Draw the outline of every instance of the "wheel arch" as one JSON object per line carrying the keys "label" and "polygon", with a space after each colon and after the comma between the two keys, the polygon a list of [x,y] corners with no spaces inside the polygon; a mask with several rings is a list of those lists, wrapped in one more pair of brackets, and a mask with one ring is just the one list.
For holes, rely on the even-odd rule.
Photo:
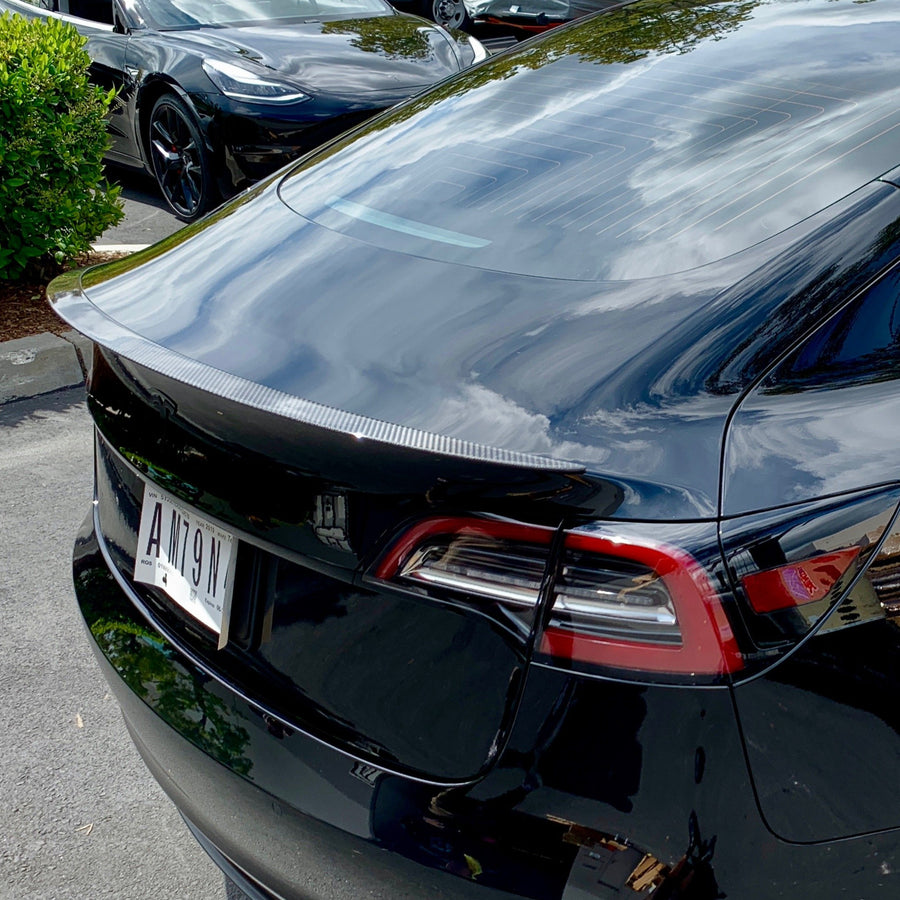
{"label": "wheel arch", "polygon": [[198,124],[208,153],[215,160],[215,149],[210,143],[203,117],[198,111],[190,95],[177,81],[164,73],[155,73],[145,78],[138,93],[136,110],[137,114],[139,143],[145,169],[152,175],[153,169],[150,157],[149,131],[151,113],[158,99],[166,93],[173,93],[186,105]]}

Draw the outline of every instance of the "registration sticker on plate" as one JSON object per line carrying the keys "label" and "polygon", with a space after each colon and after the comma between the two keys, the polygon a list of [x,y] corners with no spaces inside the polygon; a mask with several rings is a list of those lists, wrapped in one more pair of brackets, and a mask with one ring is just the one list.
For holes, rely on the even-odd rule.
{"label": "registration sticker on plate", "polygon": [[220,636],[219,647],[225,646],[232,589],[235,552],[235,536],[154,485],[145,483],[135,565],[134,580],[160,588],[178,605]]}

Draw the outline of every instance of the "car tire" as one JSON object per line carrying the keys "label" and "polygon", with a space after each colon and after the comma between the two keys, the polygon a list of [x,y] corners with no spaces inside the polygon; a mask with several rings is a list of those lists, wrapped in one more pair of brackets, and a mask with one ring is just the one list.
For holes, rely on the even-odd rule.
{"label": "car tire", "polygon": [[462,0],[423,0],[422,7],[423,15],[443,27],[449,29],[466,29],[471,23]]}
{"label": "car tire", "polygon": [[179,218],[187,222],[197,219],[213,206],[216,194],[209,158],[199,127],[192,112],[176,94],[168,92],[158,98],[152,109],[149,124],[148,151],[153,172],[165,200]]}

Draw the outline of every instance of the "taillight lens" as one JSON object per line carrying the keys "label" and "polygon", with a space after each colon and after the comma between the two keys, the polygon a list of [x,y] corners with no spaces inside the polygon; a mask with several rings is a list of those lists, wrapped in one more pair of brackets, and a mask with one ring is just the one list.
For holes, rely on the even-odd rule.
{"label": "taillight lens", "polygon": [[722,537],[727,570],[733,584],[747,634],[765,663],[796,644],[813,629],[832,630],[884,616],[890,592],[883,573],[883,550],[873,562],[872,557],[892,519],[900,497],[900,491],[890,489],[743,517],[723,524]]}
{"label": "taillight lens", "polygon": [[494,600],[516,607],[532,608],[537,604],[541,583],[546,567],[553,530],[509,522],[468,518],[437,518],[426,520],[407,531],[381,563],[376,572],[377,577],[421,584]]}
{"label": "taillight lens", "polygon": [[561,665],[584,664],[636,672],[718,676],[741,668],[741,657],[718,594],[703,566],[685,550],[630,535],[567,531],[552,554],[554,530],[502,520],[444,517],[417,523],[396,541],[374,571],[377,578],[424,591],[439,599],[449,597],[480,605],[493,604],[516,616],[526,632],[532,628],[535,612],[542,602],[546,612],[536,648],[538,656]]}
{"label": "taillight lens", "polygon": [[747,677],[780,658],[815,627],[825,632],[900,612],[900,535],[881,542],[900,501],[900,489],[889,489],[746,516],[722,524],[720,534],[715,523],[603,523],[568,531],[485,517],[433,517],[410,526],[384,554],[373,573],[376,578],[432,598],[490,612],[523,636],[534,636],[535,660],[559,667],[620,672],[630,679],[713,683],[724,676]]}
{"label": "taillight lens", "polygon": [[374,572],[376,578],[422,591],[439,600],[459,601],[482,608],[489,605],[505,624],[524,637],[531,631],[543,581],[547,570],[554,530],[515,522],[467,517],[437,517],[424,520],[409,528],[391,547]]}
{"label": "taillight lens", "polygon": [[758,613],[769,613],[801,606],[826,599],[854,565],[862,549],[859,545],[834,552],[819,554],[810,558],[792,562],[756,573],[745,575],[741,581],[753,610]]}
{"label": "taillight lens", "polygon": [[537,602],[546,560],[540,549],[513,544],[500,545],[480,540],[446,540],[432,543],[418,550],[398,573],[400,578],[487,597],[516,606],[533,607]]}
{"label": "taillight lens", "polygon": [[556,659],[567,659],[610,668],[687,675],[722,675],[742,668],[742,658],[717,591],[704,567],[690,554],[674,546],[647,541],[636,536],[616,537],[575,531],[567,534],[561,575],[555,582],[549,623],[543,633],[539,651]]}

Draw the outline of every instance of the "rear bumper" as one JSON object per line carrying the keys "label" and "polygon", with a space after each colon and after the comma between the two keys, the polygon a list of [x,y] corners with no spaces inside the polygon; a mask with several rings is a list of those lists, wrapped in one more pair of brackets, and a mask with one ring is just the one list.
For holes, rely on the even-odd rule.
{"label": "rear bumper", "polygon": [[[412,779],[381,772],[305,734],[288,729],[217,680],[173,647],[139,610],[140,600],[112,575],[89,516],[76,543],[74,575],[77,596],[97,660],[120,705],[131,736],[144,761],[213,858],[235,880],[251,886],[258,896],[304,900],[356,900],[360,897],[418,900],[425,896],[450,900],[560,896],[577,848],[557,841],[549,854],[531,854],[542,842],[548,823],[539,818],[517,827],[504,847],[470,812],[456,817],[434,805],[448,791]],[[553,834],[565,832],[564,826],[550,824]],[[504,883],[510,891],[491,888],[491,883]]]}
{"label": "rear bumper", "polygon": [[[191,830],[215,863],[254,899],[327,898],[351,900],[369,896],[375,900],[417,900],[426,896],[450,900],[509,896],[424,867],[397,854],[387,853],[376,843],[306,815],[222,765],[186,741],[178,740],[171,728],[133,697],[118,695],[132,739],[148,768],[181,812]],[[299,792],[322,790],[312,777],[303,782],[303,773],[292,767]],[[347,806],[347,797],[334,796],[336,807]],[[115,678],[115,673],[105,668],[107,679]]]}
{"label": "rear bumper", "polygon": [[[608,683],[533,667],[509,745],[488,775],[472,784],[447,788],[383,772],[310,736],[285,727],[185,656],[161,634],[109,568],[89,516],[79,536],[75,553],[75,590],[100,666],[119,703],[139,753],[213,859],[255,898],[290,900],[422,900],[483,900],[530,897],[551,900],[639,900],[713,900],[720,890],[735,900],[801,896],[894,898],[900,862],[900,840],[896,831],[821,845],[790,845],[768,832],[757,810],[728,691],[686,690]],[[650,891],[634,872],[654,872],[658,873],[656,891]]]}

